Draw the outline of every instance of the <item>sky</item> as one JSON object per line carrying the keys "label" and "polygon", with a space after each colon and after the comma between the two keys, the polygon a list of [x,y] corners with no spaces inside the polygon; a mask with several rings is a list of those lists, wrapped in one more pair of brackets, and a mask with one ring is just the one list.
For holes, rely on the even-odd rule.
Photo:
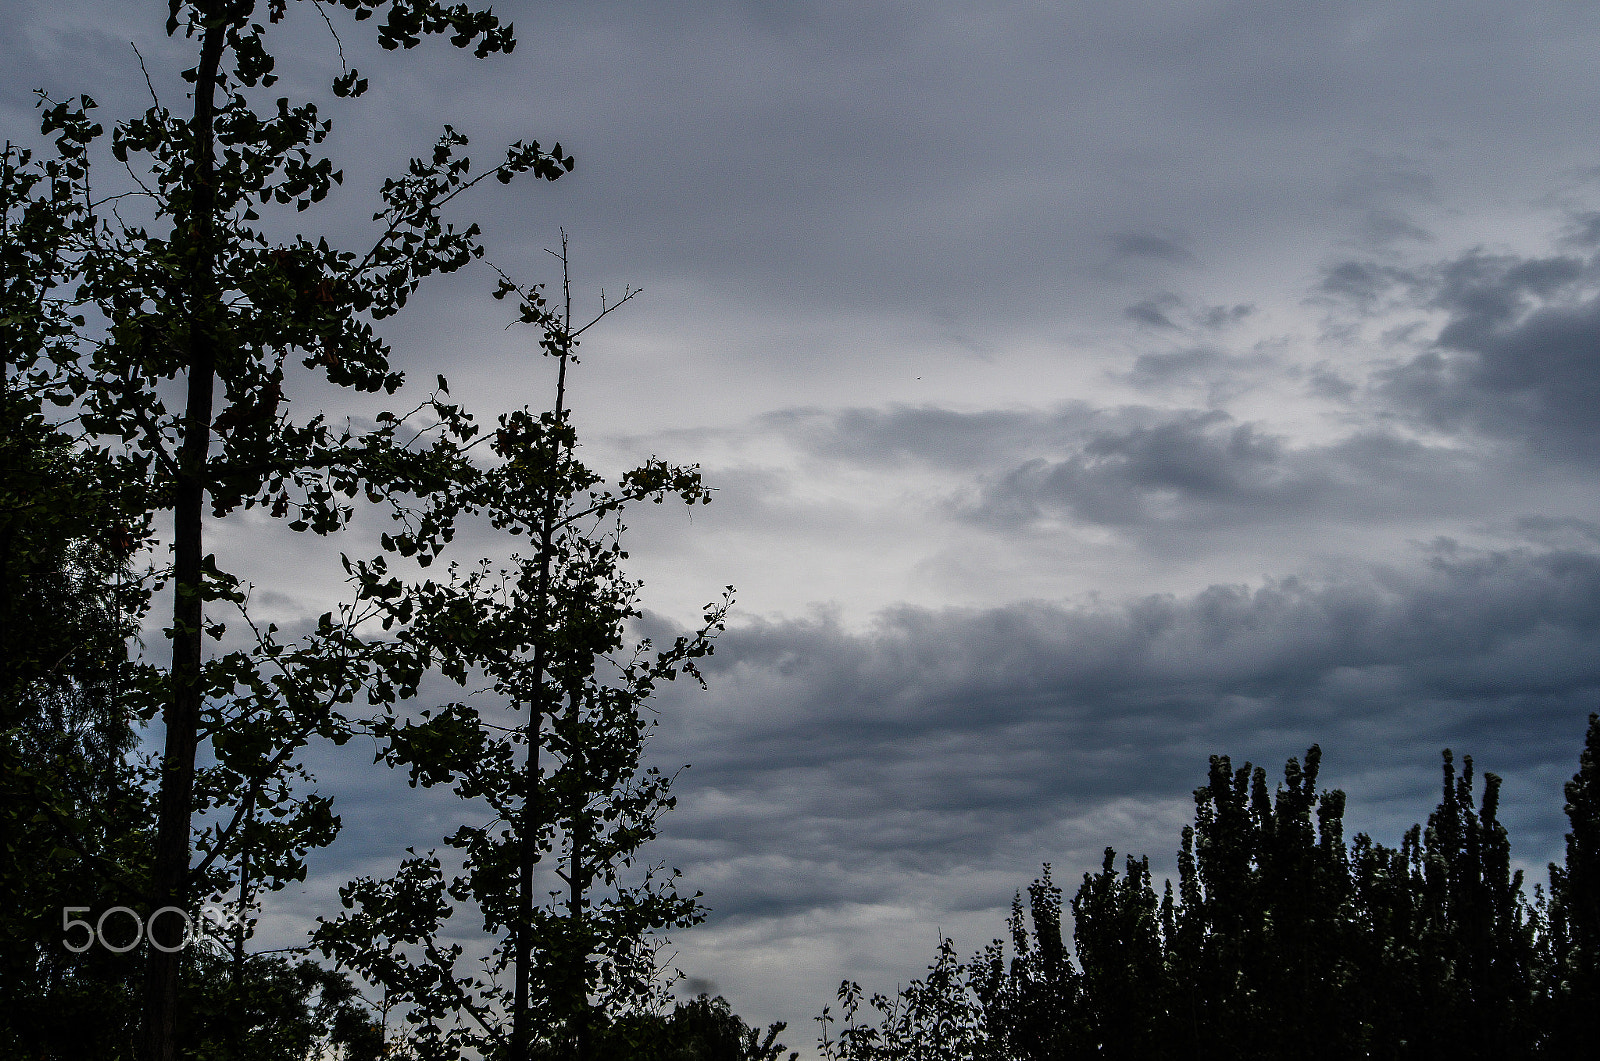
{"label": "sky", "polygon": [[[1169,875],[1210,754],[1269,767],[1320,743],[1324,784],[1350,793],[1347,828],[1389,843],[1433,809],[1445,746],[1506,778],[1501,812],[1531,883],[1562,847],[1562,797],[1600,681],[1600,9],[1574,0],[1256,0],[1126,3],[803,2],[590,3],[497,3],[520,37],[516,52],[480,63],[437,42],[393,56],[335,15],[344,53],[374,85],[362,101],[334,102],[321,86],[340,69],[340,46],[304,4],[281,30],[283,90],[327,100],[348,199],[307,218],[355,243],[375,184],[452,123],[488,158],[512,139],[559,141],[578,166],[558,182],[487,188],[456,215],[481,222],[492,261],[529,283],[557,279],[546,251],[568,233],[580,311],[631,286],[644,292],[590,333],[572,383],[585,457],[618,472],[650,455],[701,465],[716,501],[693,512],[654,507],[630,521],[629,546],[652,630],[685,626],[730,583],[738,603],[700,690],[674,687],[661,697],[654,761],[690,765],[655,850],[706,896],[709,920],[673,941],[689,989],[724,994],[749,1021],[789,1020],[788,1045],[811,1052],[816,1014],[845,977],[887,991],[924,969],[942,931],[968,954],[1002,932],[1011,897],[1048,862],[1069,891],[1110,845]],[[163,38],[164,4],[0,2],[0,123],[19,140],[34,126],[31,89],[95,95],[108,117],[136,112],[148,99],[134,41],[160,94],[180,95],[185,44]],[[551,376],[480,270],[442,280],[386,327],[401,365],[485,413],[547,400]],[[345,816],[346,834],[274,913],[286,927],[323,913],[343,879],[393,863],[406,843],[435,844],[448,808],[398,796],[363,763],[330,758],[318,771]],[[219,553],[256,581],[261,607],[290,624],[322,612],[340,577],[327,548],[244,520],[214,532]],[[358,416],[335,393],[306,398]]]}

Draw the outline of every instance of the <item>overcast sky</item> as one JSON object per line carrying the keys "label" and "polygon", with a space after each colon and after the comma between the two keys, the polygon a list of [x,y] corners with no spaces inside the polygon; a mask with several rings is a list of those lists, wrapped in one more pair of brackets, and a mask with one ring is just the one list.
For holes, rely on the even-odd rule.
{"label": "overcast sky", "polygon": [[[373,184],[453,122],[487,155],[517,137],[562,142],[578,169],[557,183],[487,189],[458,213],[483,222],[491,259],[527,281],[552,279],[547,248],[567,229],[583,306],[632,284],[645,294],[593,333],[575,375],[576,417],[590,460],[618,471],[648,454],[702,464],[717,501],[693,514],[653,509],[632,522],[631,554],[656,626],[683,624],[730,582],[739,601],[702,693],[676,688],[663,697],[657,763],[691,763],[659,848],[713,909],[706,926],[678,937],[678,965],[753,1021],[790,1020],[789,1046],[810,1050],[816,1013],[845,976],[886,991],[923,969],[942,929],[968,954],[1001,932],[1011,895],[1049,861],[1069,890],[1110,844],[1168,872],[1211,753],[1269,766],[1320,742],[1326,783],[1350,791],[1347,827],[1392,844],[1437,801],[1439,749],[1449,746],[1502,775],[1514,853],[1535,880],[1562,845],[1561,782],[1574,771],[1587,714],[1600,700],[1600,10],[1576,0],[1272,0],[1138,3],[588,2],[496,4],[520,31],[516,53],[480,63],[437,42],[395,57],[336,15],[346,55],[374,84],[367,99],[329,106],[349,206],[317,221],[355,238]],[[26,140],[34,88],[95,94],[109,117],[141,108],[147,91],[129,42],[139,42],[158,91],[177,97],[186,48],[160,36],[165,4],[0,1],[4,129]],[[484,411],[547,401],[549,379],[479,271],[440,282],[389,329],[402,364]],[[359,762],[322,769],[345,814],[347,836],[320,860],[298,910],[314,917],[343,878],[392,864],[399,844],[437,844],[428,814],[403,812]],[[338,568],[320,546],[241,524],[216,538],[286,622],[321,612]],[[301,10],[284,29],[284,92],[322,93],[340,53],[320,20]]]}

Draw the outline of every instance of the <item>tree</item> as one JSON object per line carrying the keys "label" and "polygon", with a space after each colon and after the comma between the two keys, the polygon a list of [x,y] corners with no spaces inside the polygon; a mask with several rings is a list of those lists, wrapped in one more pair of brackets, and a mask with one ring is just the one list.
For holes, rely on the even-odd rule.
{"label": "tree", "polygon": [[[138,1024],[139,976],[121,950],[130,929],[125,919],[80,918],[74,928],[98,924],[97,946],[63,933],[63,914],[113,910],[140,902],[139,884],[147,879],[152,807],[131,751],[135,735],[122,694],[134,675],[126,648],[138,617],[130,610],[140,599],[127,566],[130,534],[102,466],[39,416],[37,396],[7,382],[0,409],[0,534],[8,545],[0,557],[11,589],[0,602],[7,637],[0,697],[0,766],[0,890],[9,900],[0,914],[0,1052],[9,1057],[59,1059],[127,1057],[131,1034]],[[177,1047],[186,1055],[212,1058],[317,1057],[323,1048],[343,1048],[347,1061],[379,1056],[372,1048],[376,1035],[348,981],[307,961],[225,959],[211,940],[185,955],[180,997],[186,1018]]]}
{"label": "tree", "polygon": [[1552,1057],[1583,1049],[1600,1037],[1600,715],[1590,714],[1579,770],[1565,786],[1565,811],[1572,829],[1566,836],[1565,866],[1550,865],[1549,946],[1552,1018]]}
{"label": "tree", "polygon": [[274,955],[257,956],[246,966],[242,983],[231,957],[217,949],[201,947],[185,952],[179,999],[185,1015],[176,1047],[178,1055],[216,1061],[256,1061],[267,1058],[300,1061],[377,1061],[386,1055],[382,1032],[349,979],[306,958],[292,959]]}
{"label": "tree", "polygon": [[[88,97],[62,103],[44,97],[43,133],[56,139],[50,167],[56,201],[73,203],[75,231],[86,237],[72,254],[39,259],[28,267],[41,293],[71,281],[35,318],[52,341],[23,346],[14,361],[36,391],[69,407],[85,433],[84,446],[128,488],[123,499],[135,527],[154,511],[172,513],[170,668],[123,697],[139,718],[160,717],[165,728],[153,862],[141,911],[181,907],[245,874],[239,864],[249,848],[271,843],[273,870],[255,883],[269,889],[304,872],[304,852],[329,840],[338,826],[327,800],[306,794],[294,757],[311,739],[347,740],[351,725],[340,709],[363,690],[380,699],[412,695],[421,661],[363,639],[353,628],[365,615],[345,607],[299,645],[282,645],[271,628],[255,632],[254,646],[206,657],[202,641],[224,636],[224,622],[206,606],[243,606],[245,589],[206,553],[205,521],[259,506],[298,530],[328,535],[349,522],[357,496],[388,507],[404,529],[390,539],[396,549],[427,563],[451,537],[452,506],[477,475],[462,450],[476,431],[468,416],[444,400],[446,383],[410,413],[431,419],[411,438],[407,416],[381,412],[371,432],[339,431],[320,416],[294,417],[284,406],[314,373],[354,391],[393,394],[402,384],[373,325],[399,310],[424,278],[463,267],[481,253],[476,225],[458,229],[444,222],[441,210],[472,185],[528,172],[551,181],[574,167],[571,157],[532,143],[513,145],[502,162],[473,177],[461,135],[447,127],[431,153],[382,186],[376,238],[362,251],[345,251],[308,236],[277,245],[267,234],[263,212],[306,209],[325,200],[343,175],[315,152],[331,129],[312,102],[256,104],[277,78],[266,37],[288,13],[287,0],[170,0],[167,31],[196,43],[190,109],[181,116],[156,101],[143,115],[115,126],[110,151],[136,178],[115,215],[89,194],[89,158],[104,136]],[[490,14],[432,0],[338,0],[359,22],[381,14],[377,39],[386,49],[411,48],[430,34],[482,57],[514,47],[512,31]],[[143,1055],[168,1061],[177,1039],[181,922],[169,916],[153,927],[144,986]],[[74,341],[58,328],[81,304],[102,329]],[[336,96],[359,96],[368,82],[348,69],[332,83]],[[182,380],[183,408],[168,409],[161,384]],[[120,222],[143,198],[143,224]],[[196,767],[202,745],[216,765]]]}
{"label": "tree", "polygon": [[1522,872],[1510,870],[1510,848],[1506,831],[1497,818],[1500,777],[1486,772],[1479,808],[1473,806],[1473,762],[1466,756],[1458,777],[1450,750],[1443,754],[1443,795],[1423,834],[1421,891],[1421,953],[1435,975],[1425,977],[1425,997],[1436,1022],[1432,1038],[1440,1045],[1465,1050],[1487,1050],[1498,1055],[1529,1053],[1541,1034],[1532,1017],[1536,983],[1534,926],[1522,888]]}
{"label": "tree", "polygon": [[878,1027],[857,1022],[862,1007],[863,991],[854,981],[841,983],[838,994],[843,1024],[836,1039],[830,1037],[829,1026],[834,1020],[826,1006],[817,1020],[821,1028],[819,1047],[827,1061],[962,1061],[989,1056],[992,1040],[982,1023],[981,1001],[968,977],[970,969],[958,960],[952,940],[941,936],[936,956],[925,977],[913,980],[893,997],[879,993],[872,996],[869,1006],[878,1013]]}
{"label": "tree", "polygon": [[1171,1055],[1177,1038],[1171,987],[1167,980],[1158,903],[1151,886],[1148,859],[1126,858],[1124,875],[1119,879],[1115,867],[1115,852],[1107,847],[1100,874],[1087,875],[1072,902],[1076,949],[1082,973],[1080,991],[1088,1034],[1076,1037],[1077,1042],[1097,1042],[1101,1056],[1155,1059]]}
{"label": "tree", "polygon": [[8,388],[0,420],[0,535],[7,540],[2,562],[13,588],[0,604],[8,633],[0,677],[0,891],[7,899],[0,924],[0,1049],[18,1056],[104,1055],[119,1015],[134,1012],[135,984],[122,962],[105,952],[74,954],[61,945],[63,909],[90,901],[108,907],[129,901],[128,881],[138,879],[147,805],[127,756],[134,734],[117,696],[127,663],[124,644],[132,617],[121,608],[120,565],[88,518],[98,492],[67,440],[51,430]]}
{"label": "tree", "polygon": [[74,175],[58,161],[43,166],[9,144],[0,158],[0,213],[5,230],[0,249],[0,642],[0,894],[8,899],[0,915],[0,1052],[29,1057],[109,1056],[136,1003],[136,984],[123,963],[104,951],[75,953],[61,946],[62,909],[89,900],[106,907],[129,901],[146,865],[141,855],[147,802],[127,755],[134,741],[131,717],[119,694],[132,676],[125,642],[137,625],[139,596],[126,565],[138,528],[123,519],[114,484],[106,480],[102,466],[41,415],[41,394],[15,371],[40,352],[68,340],[76,324],[51,295],[58,265],[82,238],[82,213],[64,193]]}
{"label": "tree", "polygon": [[[784,1061],[785,1046],[776,1040],[786,1027],[784,1022],[771,1023],[764,1034],[746,1024],[722,997],[710,998],[703,994],[693,1000],[677,1003],[670,1015],[646,1013],[628,1015],[607,1028],[597,1047],[598,1057],[627,1057],[632,1061]],[[796,1061],[798,1052],[790,1052],[787,1061]]]}
{"label": "tree", "polygon": [[1499,777],[1485,773],[1481,796],[1475,792],[1472,761],[1443,752],[1441,799],[1426,825],[1409,829],[1396,849],[1359,834],[1346,846],[1343,836],[1344,793],[1317,790],[1320,748],[1287,762],[1277,793],[1268,793],[1264,771],[1213,756],[1207,784],[1195,790],[1195,823],[1182,831],[1177,889],[1169,881],[1159,902],[1145,860],[1128,858],[1120,875],[1110,848],[1098,874],[1087,874],[1071,904],[1078,966],[1064,958],[1060,895],[1046,871],[1029,889],[1031,929],[1018,892],[1011,917],[1011,960],[998,939],[962,969],[944,944],[934,975],[891,998],[874,996],[878,1025],[857,1022],[863,992],[853,983],[840,986],[846,1026],[831,1040],[824,1008],[822,1049],[827,1058],[876,1061],[922,1056],[935,1034],[962,1044],[960,1057],[978,1059],[1369,1057],[1399,1059],[1576,1056],[1593,1051],[1595,970],[1600,964],[1595,869],[1600,823],[1595,777],[1600,758],[1600,716],[1592,716],[1579,771],[1565,788],[1571,832],[1566,867],[1552,866],[1548,918],[1525,896],[1498,813]]}
{"label": "tree", "polygon": [[1079,1002],[1084,983],[1065,952],[1061,921],[1061,890],[1053,882],[1048,864],[1028,889],[1030,921],[1025,918],[1020,890],[1014,895],[1008,927],[1013,956],[1007,964],[1005,942],[996,938],[969,965],[969,979],[982,1011],[981,1024],[988,1041],[988,1055],[1037,1061],[1074,1055],[1091,1036]]}
{"label": "tree", "polygon": [[[621,514],[628,504],[674,496],[689,504],[710,500],[697,470],[651,460],[608,486],[579,460],[564,387],[580,336],[621,303],[606,306],[588,324],[574,325],[569,294],[558,314],[546,310],[542,295],[503,278],[499,295],[518,294],[522,322],[542,329],[541,350],[558,363],[552,408],[506,414],[490,439],[499,462],[470,501],[513,536],[526,535],[536,550],[503,569],[485,562],[467,575],[405,587],[380,564],[354,567],[364,595],[383,604],[386,624],[410,622],[402,636],[442,660],[444,672],[463,684],[480,673],[516,713],[506,716],[462,699],[413,718],[394,714],[375,723],[391,764],[408,767],[413,784],[448,784],[465,800],[482,801],[489,823],[463,827],[445,840],[464,855],[463,871],[446,882],[440,859],[431,852],[406,860],[392,880],[357,880],[341,893],[351,913],[323,923],[316,937],[327,956],[385,988],[387,996],[408,1007],[417,1057],[446,1058],[468,1051],[520,1060],[535,1056],[590,1057],[613,1018],[656,1002],[653,932],[693,924],[701,917],[695,899],[676,892],[676,872],[642,862],[640,850],[655,835],[658,816],[673,805],[669,777],[643,765],[648,699],[658,684],[684,674],[699,681],[696,661],[712,651],[711,636],[722,627],[729,599],[707,605],[702,627],[661,650],[627,638],[640,587],[622,575]],[[493,939],[485,979],[459,971],[460,946],[439,944],[453,910],[445,896],[477,905],[483,930]],[[535,869],[548,858],[555,881],[549,905],[536,898]],[[562,245],[563,292],[570,291]]]}

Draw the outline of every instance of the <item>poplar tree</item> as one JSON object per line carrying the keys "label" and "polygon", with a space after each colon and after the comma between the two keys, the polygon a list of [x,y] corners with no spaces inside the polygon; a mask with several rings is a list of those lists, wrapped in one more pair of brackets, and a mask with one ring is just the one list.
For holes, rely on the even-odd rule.
{"label": "poplar tree", "polygon": [[1569,832],[1565,865],[1551,865],[1551,898],[1528,900],[1499,814],[1500,778],[1487,772],[1478,790],[1472,759],[1443,751],[1440,801],[1425,825],[1412,826],[1393,849],[1360,834],[1344,842],[1344,793],[1317,790],[1320,748],[1285,763],[1284,782],[1269,793],[1265,771],[1212,756],[1207,784],[1195,790],[1195,822],[1182,830],[1176,890],[1169,881],[1159,901],[1145,860],[1128,858],[1120,874],[1112,848],[1072,899],[1077,967],[1062,963],[1062,903],[1048,871],[1029,888],[1030,925],[1020,891],[1013,903],[1010,946],[997,939],[965,968],[965,989],[932,992],[921,981],[894,998],[873,996],[878,1025],[859,1022],[863,993],[853,982],[840,987],[846,1025],[834,1037],[824,1008],[821,1051],[837,1061],[898,1061],[927,1055],[927,1036],[904,1035],[906,1013],[964,1044],[964,1058],[1048,1061],[1082,1058],[1438,1058],[1573,1057],[1593,1053],[1600,940],[1600,716],[1592,715],[1578,771],[1565,788]]}
{"label": "poplar tree", "polygon": [[1566,836],[1565,865],[1550,864],[1549,954],[1551,989],[1552,1056],[1585,1049],[1600,1037],[1600,715],[1591,713],[1578,772],[1564,785],[1565,811],[1572,830]]}

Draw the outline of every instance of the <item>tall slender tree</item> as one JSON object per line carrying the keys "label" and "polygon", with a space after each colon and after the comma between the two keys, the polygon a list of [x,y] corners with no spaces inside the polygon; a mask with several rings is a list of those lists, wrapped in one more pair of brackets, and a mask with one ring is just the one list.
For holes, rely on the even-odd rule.
{"label": "tall slender tree", "polygon": [[[550,409],[506,414],[490,438],[498,462],[473,499],[499,528],[528,539],[535,551],[503,568],[486,563],[457,580],[404,587],[382,567],[358,565],[358,576],[372,598],[385,601],[395,622],[412,621],[404,635],[446,660],[446,672],[462,682],[479,673],[512,708],[508,716],[459,700],[417,718],[395,715],[376,723],[391,762],[409,767],[414,784],[450,784],[463,799],[481,801],[490,823],[459,828],[446,842],[464,853],[463,870],[447,882],[439,859],[431,853],[406,860],[392,880],[356,880],[343,894],[351,913],[323,924],[316,936],[326,954],[374,982],[407,1007],[419,1057],[444,1059],[465,1050],[523,1060],[537,1056],[588,1057],[610,1019],[653,1001],[655,969],[650,934],[697,921],[696,899],[677,893],[675,875],[643,861],[642,848],[655,835],[657,818],[673,804],[668,776],[642,762],[651,721],[645,704],[659,683],[696,670],[726,614],[728,598],[708,605],[701,628],[662,648],[628,639],[640,586],[624,577],[621,513],[631,503],[675,497],[690,505],[710,500],[697,469],[652,460],[609,485],[580,461],[565,386],[581,335],[620,304],[606,304],[588,323],[574,323],[562,245],[563,299],[558,312],[546,309],[542,294],[503,279],[499,295],[519,295],[521,320],[542,330],[540,348],[558,364]],[[487,980],[458,970],[461,949],[440,945],[453,911],[444,896],[474,903],[491,940]],[[536,883],[539,865],[548,863],[551,884]]]}

